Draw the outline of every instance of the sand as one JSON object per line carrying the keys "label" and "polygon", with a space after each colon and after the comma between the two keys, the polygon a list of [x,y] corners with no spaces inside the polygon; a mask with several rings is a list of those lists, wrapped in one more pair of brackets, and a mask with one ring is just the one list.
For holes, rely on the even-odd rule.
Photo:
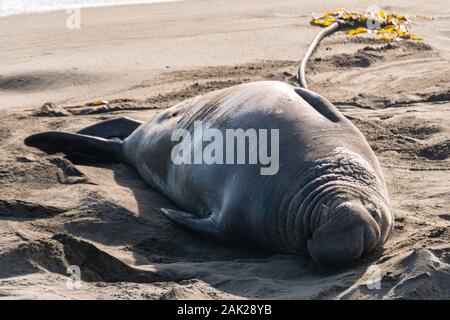
{"label": "sand", "polygon": [[[429,19],[414,19],[413,32],[426,38],[420,42],[397,42],[387,45],[363,37],[351,38],[340,32],[325,40],[313,57],[308,72],[310,87],[331,100],[365,135],[381,162],[396,216],[394,232],[383,250],[365,257],[354,266],[339,270],[320,270],[306,257],[285,255],[226,246],[202,239],[177,228],[158,213],[159,207],[174,207],[170,200],[149,188],[130,167],[122,164],[75,166],[59,154],[50,156],[22,145],[23,138],[32,133],[48,130],[73,131],[102,120],[124,115],[145,121],[173,103],[213,90],[251,81],[270,79],[294,83],[298,59],[318,29],[307,24],[310,13],[326,11],[336,5],[323,0],[307,5],[286,1],[196,1],[82,10],[82,28],[76,31],[65,28],[66,12],[61,12],[1,18],[0,25],[0,219],[0,299],[252,299],[450,299],[450,293],[450,5],[418,1],[381,1],[381,8],[411,15],[424,14]],[[68,290],[66,268],[70,265],[80,265],[82,282],[80,289]],[[359,10],[366,9],[370,1],[341,1],[338,5]],[[85,106],[94,99],[113,100],[109,106]]]}

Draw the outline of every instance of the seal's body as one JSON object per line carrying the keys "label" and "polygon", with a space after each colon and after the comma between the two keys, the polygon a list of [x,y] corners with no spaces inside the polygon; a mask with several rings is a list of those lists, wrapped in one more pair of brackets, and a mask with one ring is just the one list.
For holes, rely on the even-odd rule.
{"label": "seal's body", "polygon": [[[216,91],[186,101],[166,110],[144,124],[125,120],[111,121],[84,129],[77,134],[50,132],[27,137],[26,143],[49,152],[62,151],[74,159],[120,160],[134,166],[144,180],[170,198],[182,208],[184,212],[162,209],[163,213],[172,220],[188,229],[223,241],[250,244],[277,251],[296,254],[306,250],[320,264],[335,265],[352,261],[386,241],[392,229],[393,218],[382,173],[376,157],[361,133],[329,102],[315,93],[280,82],[266,81],[251,83]],[[279,168],[275,175],[261,175],[261,165],[246,164],[175,164],[171,155],[176,142],[171,140],[173,131],[181,128],[192,132],[195,121],[201,121],[222,132],[231,129],[279,129]],[[202,140],[192,139],[192,150],[201,147]],[[117,126],[119,134],[114,134]],[[104,139],[115,137],[122,139]]]}

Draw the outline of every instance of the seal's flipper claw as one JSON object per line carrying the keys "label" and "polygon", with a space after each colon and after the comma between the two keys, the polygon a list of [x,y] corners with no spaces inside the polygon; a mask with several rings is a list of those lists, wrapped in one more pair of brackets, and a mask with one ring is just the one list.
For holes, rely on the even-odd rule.
{"label": "seal's flipper claw", "polygon": [[126,138],[144,122],[135,120],[125,117],[120,117],[114,119],[103,121],[87,127],[77,132],[79,134],[87,135],[109,139],[114,138],[118,138],[122,140]]}
{"label": "seal's flipper claw", "polygon": [[198,218],[191,214],[181,211],[174,210],[170,209],[161,208],[160,210],[163,215],[176,224],[192,232],[210,237],[220,241],[223,241],[224,238],[217,226],[214,213],[210,215],[206,218]]}

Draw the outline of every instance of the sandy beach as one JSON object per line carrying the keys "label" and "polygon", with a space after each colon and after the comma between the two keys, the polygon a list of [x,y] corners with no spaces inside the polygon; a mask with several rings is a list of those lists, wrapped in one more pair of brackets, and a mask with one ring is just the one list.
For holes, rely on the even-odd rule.
{"label": "sandy beach", "polygon": [[[321,0],[307,4],[292,0],[269,1],[265,0],[237,1],[200,0],[124,6],[81,9],[81,29],[67,29],[68,13],[64,11],[3,17],[0,21],[0,299],[376,299],[450,299],[450,5],[439,1],[380,1],[376,4],[385,11],[394,11],[411,17],[413,33],[424,37],[423,41],[378,42],[366,36],[350,37],[341,31],[324,40],[312,58],[307,72],[310,88],[332,101],[363,133],[378,157],[385,176],[395,214],[395,231],[382,250],[367,256],[355,266],[331,272],[318,269],[308,257],[291,256],[221,245],[180,230],[161,215],[156,208],[176,208],[170,200],[148,187],[132,168],[123,164],[108,164],[93,166],[74,165],[60,154],[49,155],[24,145],[22,140],[30,134],[49,130],[73,132],[102,120],[125,116],[144,121],[177,102],[214,90],[257,80],[277,80],[294,84],[299,60],[319,28],[309,25],[311,13],[321,13],[336,7],[362,12],[372,1],[341,1],[337,3]],[[82,270],[81,288],[68,291],[66,270],[69,265],[79,265]],[[380,278],[380,288],[367,287],[374,269]],[[108,105],[90,106],[85,104],[99,99],[111,101]],[[154,270],[164,275],[163,281],[155,282]]]}

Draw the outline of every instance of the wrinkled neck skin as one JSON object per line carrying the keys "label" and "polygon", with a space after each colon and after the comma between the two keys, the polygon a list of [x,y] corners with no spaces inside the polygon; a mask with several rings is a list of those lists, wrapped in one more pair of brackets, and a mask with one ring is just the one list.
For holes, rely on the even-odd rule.
{"label": "wrinkled neck skin", "polygon": [[[278,232],[279,238],[278,244],[284,252],[297,253],[307,250],[312,257],[316,256],[323,260],[333,260],[329,253],[323,251],[338,251],[342,249],[342,254],[353,258],[371,250],[375,247],[383,244],[387,239],[392,229],[392,211],[389,205],[387,193],[384,182],[376,173],[370,164],[357,154],[347,151],[340,151],[333,155],[315,162],[309,169],[299,175],[297,187],[285,200],[285,209],[280,212],[281,217]],[[337,247],[324,248],[328,242],[334,242]],[[351,246],[355,246],[346,251],[345,247]],[[324,250],[317,253],[319,247]]]}

